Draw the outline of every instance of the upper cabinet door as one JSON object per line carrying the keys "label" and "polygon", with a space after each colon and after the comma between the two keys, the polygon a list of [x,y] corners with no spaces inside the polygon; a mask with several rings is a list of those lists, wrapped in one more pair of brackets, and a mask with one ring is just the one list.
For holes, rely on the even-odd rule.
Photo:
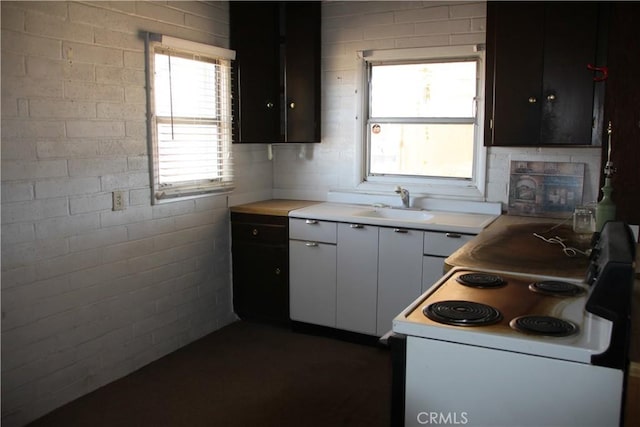
{"label": "upper cabinet door", "polygon": [[236,58],[232,80],[233,88],[233,142],[252,142],[279,141],[281,132],[280,123],[281,98],[280,93],[280,47],[279,8],[276,2],[230,2],[230,30],[231,48],[236,51]]}
{"label": "upper cabinet door", "polygon": [[593,82],[594,73],[587,68],[587,64],[599,64],[599,34],[603,33],[599,25],[599,4],[595,2],[537,2],[531,3],[509,2],[489,2],[487,9],[487,75],[485,145],[517,146],[568,145],[591,145],[600,141],[602,96],[597,93],[597,83]]}
{"label": "upper cabinet door", "polygon": [[587,64],[597,64],[598,4],[594,2],[575,5],[569,2],[545,3],[544,70],[542,84],[542,123],[540,140],[542,144],[560,145],[564,144],[591,145],[591,139],[594,105],[594,72],[587,68]]}
{"label": "upper cabinet door", "polygon": [[286,133],[285,137],[287,142],[320,142],[320,82],[321,40],[320,33],[321,19],[320,2],[285,2],[286,24],[284,45],[285,49],[285,65]]}
{"label": "upper cabinet door", "polygon": [[231,1],[230,6],[231,46],[236,52],[235,71],[233,80],[234,98],[234,142],[259,143],[302,142],[320,142],[320,47],[321,19],[320,2],[257,2]]}
{"label": "upper cabinet door", "polygon": [[543,26],[544,8],[542,4],[535,3],[525,7],[517,3],[496,3],[488,2],[487,7],[487,20],[486,127],[488,132],[485,136],[486,142],[492,145],[508,145],[512,144],[535,145],[539,142],[539,132],[541,113],[539,106],[543,71]]}

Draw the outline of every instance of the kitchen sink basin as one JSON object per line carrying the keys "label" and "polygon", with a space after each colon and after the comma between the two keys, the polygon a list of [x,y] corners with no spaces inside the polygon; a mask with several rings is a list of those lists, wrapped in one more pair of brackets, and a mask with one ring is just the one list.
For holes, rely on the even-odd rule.
{"label": "kitchen sink basin", "polygon": [[416,221],[418,222],[427,221],[433,218],[432,214],[424,210],[406,209],[382,208],[376,208],[376,209],[361,211],[354,214],[354,216],[359,216],[363,217],[385,219],[407,221]]}

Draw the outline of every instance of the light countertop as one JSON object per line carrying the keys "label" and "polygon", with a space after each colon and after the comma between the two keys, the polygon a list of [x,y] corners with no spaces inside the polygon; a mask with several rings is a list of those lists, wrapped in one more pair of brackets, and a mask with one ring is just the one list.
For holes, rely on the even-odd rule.
{"label": "light countertop", "polygon": [[476,237],[446,259],[444,265],[448,268],[456,266],[494,270],[579,279],[585,278],[589,260],[587,256],[578,254],[571,258],[564,254],[560,245],[547,243],[534,235],[534,233],[548,238],[558,236],[565,240],[566,245],[582,250],[590,248],[591,234],[578,234],[573,232],[571,223],[564,223],[557,219],[502,215],[486,228]]}
{"label": "light countertop", "polygon": [[387,207],[378,207],[371,205],[324,202],[303,208],[291,211],[288,216],[296,218],[323,220],[339,222],[358,223],[391,227],[400,227],[412,229],[476,234],[483,230],[486,226],[496,219],[498,215],[417,209],[406,209]]}
{"label": "light countertop", "polygon": [[322,202],[303,200],[294,200],[273,199],[269,200],[254,202],[230,207],[231,212],[263,215],[282,216],[288,216],[290,211],[316,204]]}

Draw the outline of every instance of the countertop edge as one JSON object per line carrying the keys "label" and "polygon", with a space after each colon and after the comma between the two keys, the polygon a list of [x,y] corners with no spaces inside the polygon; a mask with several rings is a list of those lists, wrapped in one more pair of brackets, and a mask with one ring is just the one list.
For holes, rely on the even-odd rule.
{"label": "countertop edge", "polygon": [[235,213],[255,214],[259,215],[288,216],[291,211],[323,202],[318,201],[302,200],[271,199],[267,200],[232,206],[229,208],[230,212]]}
{"label": "countertop edge", "polygon": [[323,220],[336,222],[353,223],[359,223],[377,226],[439,232],[453,232],[471,235],[476,235],[497,219],[500,215],[496,215],[477,213],[470,213],[466,214],[457,212],[425,211],[437,214],[464,216],[464,215],[475,216],[485,218],[482,226],[462,225],[447,223],[412,221],[407,221],[396,218],[391,219],[357,215],[356,212],[366,209],[376,209],[369,205],[350,204],[346,203],[325,202],[320,206],[312,206],[298,210],[291,211],[288,216],[293,218]]}

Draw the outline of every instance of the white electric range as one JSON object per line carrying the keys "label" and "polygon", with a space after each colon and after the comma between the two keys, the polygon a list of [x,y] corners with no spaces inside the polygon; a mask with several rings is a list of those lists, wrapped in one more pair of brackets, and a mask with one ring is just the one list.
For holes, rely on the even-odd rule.
{"label": "white electric range", "polygon": [[593,245],[590,265],[584,281],[455,267],[392,321],[394,334],[390,339],[394,361],[393,425],[546,426],[620,426],[630,325],[630,298],[633,282],[633,264],[635,247],[629,227],[620,222],[608,222]]}

